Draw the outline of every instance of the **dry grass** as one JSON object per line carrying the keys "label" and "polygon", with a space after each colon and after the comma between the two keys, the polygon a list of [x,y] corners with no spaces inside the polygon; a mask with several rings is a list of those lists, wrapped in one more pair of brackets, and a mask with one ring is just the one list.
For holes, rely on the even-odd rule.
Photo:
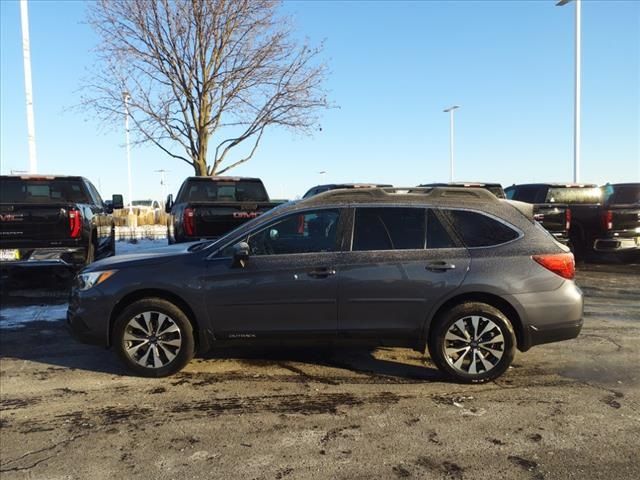
{"label": "dry grass", "polygon": [[[167,225],[168,214],[160,209],[155,211],[146,209],[135,208],[134,206],[133,211],[137,218],[137,225]],[[125,226],[127,223],[127,218],[130,210],[126,209],[115,210],[113,215],[116,226]]]}

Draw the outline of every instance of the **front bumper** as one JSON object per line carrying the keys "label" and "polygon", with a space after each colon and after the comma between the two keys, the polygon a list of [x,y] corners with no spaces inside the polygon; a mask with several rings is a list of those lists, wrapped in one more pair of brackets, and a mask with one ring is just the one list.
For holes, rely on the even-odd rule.
{"label": "front bumper", "polygon": [[105,298],[97,287],[81,292],[75,286],[71,292],[67,314],[67,326],[72,336],[80,342],[107,347],[109,346],[109,313],[111,309],[110,305],[105,305]]}

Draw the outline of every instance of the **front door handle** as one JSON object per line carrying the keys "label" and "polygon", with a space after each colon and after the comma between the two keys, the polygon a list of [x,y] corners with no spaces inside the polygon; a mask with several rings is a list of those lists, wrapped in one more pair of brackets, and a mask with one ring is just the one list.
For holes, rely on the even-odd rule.
{"label": "front door handle", "polygon": [[449,263],[445,261],[437,261],[435,262],[431,262],[427,264],[425,268],[430,271],[439,272],[443,272],[449,270],[455,269],[456,268],[455,264]]}
{"label": "front door handle", "polygon": [[326,278],[328,277],[336,274],[336,270],[332,268],[324,267],[322,268],[318,268],[309,272],[308,271],[308,276],[316,278]]}

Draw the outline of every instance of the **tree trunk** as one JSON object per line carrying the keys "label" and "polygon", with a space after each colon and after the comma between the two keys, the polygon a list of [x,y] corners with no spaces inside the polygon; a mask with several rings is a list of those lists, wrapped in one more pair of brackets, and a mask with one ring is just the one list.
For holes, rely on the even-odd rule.
{"label": "tree trunk", "polygon": [[202,158],[198,158],[194,159],[193,167],[194,167],[196,177],[197,176],[208,176],[206,158]]}

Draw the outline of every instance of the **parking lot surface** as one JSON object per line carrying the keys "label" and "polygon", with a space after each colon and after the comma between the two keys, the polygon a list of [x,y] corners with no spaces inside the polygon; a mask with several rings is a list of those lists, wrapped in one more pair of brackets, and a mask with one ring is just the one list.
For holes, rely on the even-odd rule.
{"label": "parking lot surface", "polygon": [[[127,375],[112,352],[79,344],[69,337],[59,318],[64,310],[64,294],[4,296],[0,322],[0,475],[2,479],[211,478],[294,479],[299,478],[387,478],[640,479],[640,266],[585,265],[579,268],[577,281],[585,293],[585,327],[577,340],[538,347],[517,355],[513,366],[500,380],[476,387],[448,382],[422,354],[405,349],[225,349],[194,360],[184,372],[167,379],[144,379]],[[13,309],[30,305],[35,320],[24,324],[12,322]]]}

